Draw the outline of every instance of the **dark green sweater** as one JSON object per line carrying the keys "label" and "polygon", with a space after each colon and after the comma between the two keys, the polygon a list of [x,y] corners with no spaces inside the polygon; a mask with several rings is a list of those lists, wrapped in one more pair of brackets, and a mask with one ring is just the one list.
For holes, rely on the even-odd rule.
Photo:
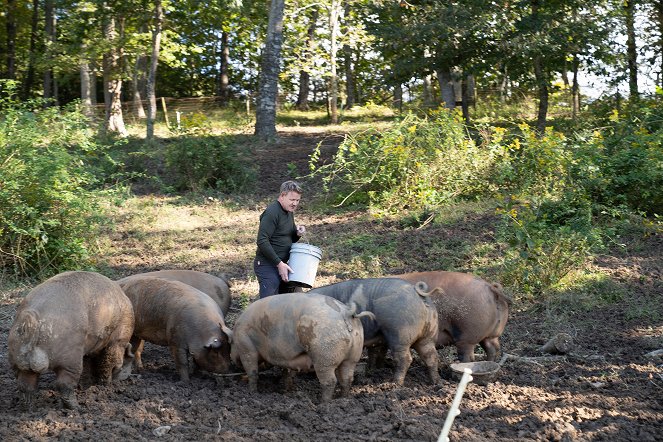
{"label": "dark green sweater", "polygon": [[263,212],[260,216],[260,221],[257,239],[257,249],[256,256],[259,260],[263,260],[276,266],[280,261],[287,262],[289,258],[290,249],[293,242],[297,242],[300,239],[296,232],[293,213],[285,211],[277,200],[271,203]]}

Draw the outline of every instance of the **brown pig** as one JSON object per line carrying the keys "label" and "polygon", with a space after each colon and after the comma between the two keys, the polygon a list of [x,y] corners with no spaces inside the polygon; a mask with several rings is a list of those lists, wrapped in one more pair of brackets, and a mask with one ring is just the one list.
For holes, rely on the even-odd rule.
{"label": "brown pig", "polygon": [[133,278],[147,276],[182,282],[199,290],[211,297],[220,307],[225,316],[229,310],[231,302],[230,282],[225,276],[219,277],[203,272],[192,270],[163,270],[143,273],[129,276],[117,281],[121,284],[128,281]]}
{"label": "brown pig", "polygon": [[[175,361],[176,368],[181,380],[187,383],[190,379],[190,368],[198,367],[210,372],[225,373],[229,372],[231,330],[226,326],[223,313],[219,307],[209,296],[195,288],[181,282],[149,277],[135,277],[119,284],[133,305],[136,319],[132,343],[134,344],[136,365],[138,369],[142,369],[142,353],[144,341],[163,346],[168,346]],[[193,358],[194,366],[189,368],[189,356]]]}
{"label": "brown pig", "polygon": [[258,367],[261,361],[288,369],[285,385],[290,386],[295,371],[315,371],[322,387],[322,402],[331,400],[338,379],[341,385],[342,395],[347,397],[356,365],[362,354],[364,334],[359,317],[373,315],[368,312],[355,314],[356,304],[351,308],[336,300],[322,295],[282,294],[260,299],[249,305],[235,322],[231,356],[236,365],[241,363],[249,378],[249,388],[257,392]]}
{"label": "brown pig", "polygon": [[441,347],[453,344],[457,347],[458,357],[462,362],[474,362],[474,348],[478,343],[484,349],[488,360],[495,361],[500,351],[499,338],[502,334],[506,325],[511,301],[503,292],[500,284],[492,284],[478,277],[467,273],[439,271],[409,273],[395,276],[412,282],[423,281],[431,288],[439,289],[431,295],[438,311],[439,329],[436,346]]}
{"label": "brown pig", "polygon": [[98,273],[81,271],[63,272],[45,281],[31,290],[18,307],[15,319],[8,336],[8,352],[10,364],[17,378],[19,395],[30,409],[40,375],[48,370],[56,372],[55,386],[60,393],[63,406],[74,409],[78,407],[75,390],[83,370],[85,356],[93,373],[103,384],[110,384],[112,378],[121,379],[129,375],[133,358],[130,341],[134,325],[134,316],[132,305],[117,283]]}

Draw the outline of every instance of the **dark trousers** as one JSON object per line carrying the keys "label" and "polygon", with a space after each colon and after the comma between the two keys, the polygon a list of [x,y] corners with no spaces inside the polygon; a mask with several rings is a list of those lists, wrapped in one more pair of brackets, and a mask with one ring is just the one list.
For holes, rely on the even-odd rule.
{"label": "dark trousers", "polygon": [[259,285],[259,298],[285,293],[301,292],[304,290],[300,287],[281,280],[277,267],[268,263],[263,260],[258,260],[257,257],[254,261],[254,271],[257,277]]}

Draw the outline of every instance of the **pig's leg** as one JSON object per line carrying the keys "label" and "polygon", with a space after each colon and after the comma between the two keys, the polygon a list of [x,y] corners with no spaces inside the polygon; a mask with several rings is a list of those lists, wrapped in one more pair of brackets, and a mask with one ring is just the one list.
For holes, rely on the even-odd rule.
{"label": "pig's leg", "polygon": [[315,370],[318,378],[320,382],[322,391],[321,398],[321,402],[327,402],[331,401],[337,381],[334,367],[316,367]]}
{"label": "pig's leg", "polygon": [[409,346],[402,345],[398,345],[391,348],[392,354],[396,362],[396,366],[394,376],[394,382],[400,385],[404,385],[404,379],[408,369],[411,364],[413,359],[410,350]]}
{"label": "pig's leg", "polygon": [[474,362],[474,350],[475,344],[471,343],[456,343],[456,346],[458,355],[458,359],[462,362]]}
{"label": "pig's leg", "polygon": [[340,364],[340,365],[336,370],[336,376],[338,379],[341,386],[341,396],[345,397],[349,396],[350,388],[353,380],[355,367],[356,367],[356,362],[347,360]]}
{"label": "pig's leg", "polygon": [[427,367],[433,384],[437,384],[441,382],[441,378],[438,369],[439,359],[435,344],[432,339],[423,339],[416,342],[413,347],[417,352],[419,356]]}
{"label": "pig's leg", "polygon": [[134,358],[135,364],[137,371],[141,371],[143,368],[142,357],[141,357],[144,347],[144,340],[141,339],[134,336],[133,335],[130,341],[134,352]]}
{"label": "pig's leg", "polygon": [[294,385],[294,379],[295,371],[291,369],[285,368],[283,368],[283,378],[285,387],[285,391],[290,391],[293,389]]}
{"label": "pig's leg", "polygon": [[38,386],[39,374],[31,371],[19,371],[17,375],[17,379],[19,395],[19,399],[28,410],[32,412],[33,399]]}
{"label": "pig's leg", "polygon": [[499,338],[496,337],[486,338],[479,343],[486,353],[486,359],[489,361],[496,361],[498,356],[500,352],[501,347],[499,342]]}
{"label": "pig's leg", "polygon": [[170,346],[170,350],[173,357],[175,361],[176,369],[180,376],[180,380],[187,383],[190,381],[189,372],[188,362],[189,358],[189,351],[185,348],[174,346]]}
{"label": "pig's leg", "polygon": [[74,366],[65,368],[63,367],[58,367],[54,369],[56,376],[55,384],[56,388],[60,393],[63,407],[70,409],[77,409],[79,405],[78,404],[75,393],[75,388],[81,376],[83,366],[82,357]]}
{"label": "pig's leg", "polygon": [[386,354],[387,348],[381,345],[373,346],[367,348],[368,356],[368,369],[371,370],[378,368],[382,368],[385,366]]}

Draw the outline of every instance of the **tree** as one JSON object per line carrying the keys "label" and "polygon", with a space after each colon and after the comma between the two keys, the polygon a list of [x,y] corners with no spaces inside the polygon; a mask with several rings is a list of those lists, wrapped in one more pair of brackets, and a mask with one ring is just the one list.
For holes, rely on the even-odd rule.
{"label": "tree", "polygon": [[154,0],[154,26],[152,32],[152,49],[151,53],[149,71],[147,79],[147,95],[148,103],[147,126],[147,132],[146,136],[149,141],[154,138],[154,126],[156,118],[156,113],[157,107],[155,89],[156,77],[162,32],[162,27],[164,19],[164,13],[161,0]]}
{"label": "tree", "polygon": [[329,98],[330,106],[331,124],[338,124],[338,88],[337,65],[338,38],[339,26],[339,19],[342,9],[341,0],[332,0],[329,9],[330,46],[330,52],[329,56],[330,62],[330,76],[329,80],[330,88]]}
{"label": "tree", "polygon": [[102,4],[103,20],[103,35],[109,43],[107,51],[103,57],[104,92],[105,104],[105,127],[107,131],[116,133],[122,136],[127,136],[128,132],[124,124],[121,101],[122,83],[121,68],[120,64],[122,57],[121,51],[121,46],[118,41],[118,33],[116,23],[119,19],[106,1]]}
{"label": "tree", "polygon": [[285,0],[271,0],[267,33],[262,55],[257,108],[256,113],[255,134],[259,139],[268,140],[276,138],[276,109],[278,90],[278,79],[281,57],[281,51],[283,36],[283,15]]}

